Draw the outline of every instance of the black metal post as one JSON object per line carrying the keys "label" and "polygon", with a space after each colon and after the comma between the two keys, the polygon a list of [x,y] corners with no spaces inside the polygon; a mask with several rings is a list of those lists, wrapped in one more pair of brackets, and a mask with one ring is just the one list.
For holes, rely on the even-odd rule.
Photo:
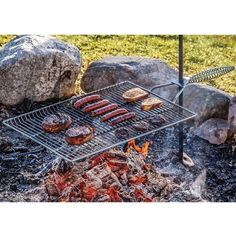
{"label": "black metal post", "polygon": [[[178,60],[179,66],[179,84],[181,84],[183,86],[183,35],[179,35],[179,62]],[[179,125],[179,156],[182,160],[183,154],[183,125],[182,121]],[[179,97],[179,105],[182,106],[183,106],[183,93],[181,93]],[[180,86],[179,85],[179,89],[180,91],[182,87]]]}

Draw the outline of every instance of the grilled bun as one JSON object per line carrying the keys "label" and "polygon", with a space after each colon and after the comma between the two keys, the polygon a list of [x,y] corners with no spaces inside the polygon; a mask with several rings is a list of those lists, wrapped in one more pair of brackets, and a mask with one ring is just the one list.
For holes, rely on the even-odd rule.
{"label": "grilled bun", "polygon": [[149,93],[145,91],[140,88],[133,88],[129,90],[128,89],[125,93],[124,92],[122,96],[125,101],[130,102],[134,102],[147,97],[149,94]]}
{"label": "grilled bun", "polygon": [[163,101],[162,101],[156,97],[149,97],[151,98],[146,98],[143,102],[142,100],[141,106],[141,110],[144,111],[148,111],[159,108],[163,106]]}

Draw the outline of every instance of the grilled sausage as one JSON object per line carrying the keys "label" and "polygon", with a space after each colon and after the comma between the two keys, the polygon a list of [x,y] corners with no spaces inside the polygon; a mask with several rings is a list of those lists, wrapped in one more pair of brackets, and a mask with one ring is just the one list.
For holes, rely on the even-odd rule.
{"label": "grilled sausage", "polygon": [[75,102],[74,105],[75,108],[78,109],[82,106],[88,103],[89,102],[95,102],[101,99],[101,96],[97,94],[92,95],[88,96],[87,96],[80,99]]}
{"label": "grilled sausage", "polygon": [[123,108],[119,108],[121,109],[118,109],[114,111],[110,112],[106,114],[101,118],[101,122],[103,122],[115,117],[119,115],[122,115],[129,112],[125,109]]}
{"label": "grilled sausage", "polygon": [[95,103],[93,103],[84,107],[83,112],[86,112],[87,113],[102,107],[108,105],[109,103],[109,101],[105,99],[100,101],[99,101]]}
{"label": "grilled sausage", "polygon": [[111,120],[111,122],[109,124],[112,126],[114,126],[120,123],[133,118],[136,116],[135,112],[130,112],[128,113],[127,113],[123,115],[117,117]]}
{"label": "grilled sausage", "polygon": [[92,111],[92,116],[98,116],[111,111],[119,107],[118,106],[118,105],[114,103],[115,104],[110,104],[106,106],[100,108],[96,110]]}

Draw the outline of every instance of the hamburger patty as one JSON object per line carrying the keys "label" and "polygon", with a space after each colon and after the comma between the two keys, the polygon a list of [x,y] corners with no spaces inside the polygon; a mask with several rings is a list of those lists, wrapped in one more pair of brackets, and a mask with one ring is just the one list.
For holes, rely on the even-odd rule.
{"label": "hamburger patty", "polygon": [[51,114],[45,117],[42,123],[42,129],[46,132],[52,133],[56,133],[66,129],[71,125],[72,121],[71,117],[67,114],[58,112],[59,113]]}
{"label": "hamburger patty", "polygon": [[87,142],[91,140],[93,136],[94,130],[91,126],[87,125],[83,125],[85,126],[78,126],[68,129],[65,134],[65,138],[68,144],[75,145],[81,144],[85,142]]}

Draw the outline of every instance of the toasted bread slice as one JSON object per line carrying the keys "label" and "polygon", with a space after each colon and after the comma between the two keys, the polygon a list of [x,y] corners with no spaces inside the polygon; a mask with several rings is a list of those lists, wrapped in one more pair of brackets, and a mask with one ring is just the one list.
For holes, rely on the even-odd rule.
{"label": "toasted bread slice", "polygon": [[148,111],[158,108],[162,107],[163,103],[164,102],[159,99],[155,97],[150,97],[146,99],[141,103],[141,110],[144,111]]}
{"label": "toasted bread slice", "polygon": [[124,92],[122,96],[125,101],[130,102],[134,102],[147,97],[149,94],[149,93],[145,91],[140,88],[133,88],[129,90],[128,89],[125,93]]}

